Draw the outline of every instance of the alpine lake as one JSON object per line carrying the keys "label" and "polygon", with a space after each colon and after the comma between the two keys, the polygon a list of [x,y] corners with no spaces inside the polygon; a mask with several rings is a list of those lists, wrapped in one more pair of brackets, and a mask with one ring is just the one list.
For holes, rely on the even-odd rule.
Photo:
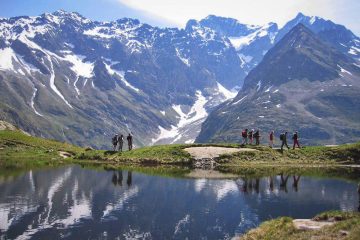
{"label": "alpine lake", "polygon": [[360,176],[360,168],[334,168],[284,169],[277,167],[254,169],[241,168],[223,169],[216,171],[198,170],[176,167],[120,167],[113,170],[98,166],[65,165],[67,166],[35,169],[13,172],[0,172],[0,239],[160,239],[229,239],[238,236],[255,227],[264,221],[281,216],[289,216],[295,218],[310,218],[319,213],[329,210],[358,211],[359,206],[358,183]]}

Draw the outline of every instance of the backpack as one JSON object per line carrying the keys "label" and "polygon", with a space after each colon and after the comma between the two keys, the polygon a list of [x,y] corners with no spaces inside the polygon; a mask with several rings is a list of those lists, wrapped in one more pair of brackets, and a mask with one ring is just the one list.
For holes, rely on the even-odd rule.
{"label": "backpack", "polygon": [[246,131],[242,131],[242,137],[245,137],[243,138],[247,137],[247,132]]}
{"label": "backpack", "polygon": [[285,134],[283,133],[281,134],[280,135],[280,140],[283,141],[285,136]]}

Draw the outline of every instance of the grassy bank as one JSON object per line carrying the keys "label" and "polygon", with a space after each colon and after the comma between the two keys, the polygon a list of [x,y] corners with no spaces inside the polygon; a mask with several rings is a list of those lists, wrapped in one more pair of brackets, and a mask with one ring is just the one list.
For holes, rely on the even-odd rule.
{"label": "grassy bank", "polygon": [[342,165],[351,164],[360,164],[360,143],[351,144],[332,147],[318,146],[305,147],[301,149],[287,150],[282,151],[278,149],[274,149],[264,146],[249,146],[250,148],[254,148],[258,150],[257,152],[240,152],[230,155],[221,155],[217,161],[222,165],[227,166],[256,165],[298,165],[329,165],[338,164]]}
{"label": "grassy bank", "polygon": [[271,240],[275,239],[284,240],[298,240],[319,239],[328,240],[337,239],[358,240],[360,235],[360,214],[353,212],[330,211],[318,215],[313,218],[313,220],[329,221],[335,221],[335,224],[330,226],[326,226],[318,230],[297,230],[293,224],[292,218],[286,217],[282,217],[262,223],[258,228],[251,230],[247,233],[239,238],[239,240]]}
{"label": "grassy bank", "polygon": [[66,143],[62,143],[57,141],[34,137],[26,135],[19,131],[13,131],[5,130],[0,132],[0,167],[3,171],[7,169],[36,167],[60,165],[68,161],[58,154],[62,151],[74,156],[84,150],[83,149]]}
{"label": "grassy bank", "polygon": [[[67,163],[88,163],[112,165],[144,165],[148,166],[153,165],[167,165],[190,166],[193,160],[188,152],[184,151],[184,148],[202,146],[217,146],[239,148],[240,144],[185,144],[163,145],[139,148],[132,151],[118,152],[100,150],[86,149],[65,143],[46,139],[28,136],[19,131],[12,131],[6,130],[0,132],[0,166],[2,169],[7,168],[19,168],[35,166],[49,166]],[[273,166],[290,166],[294,167],[299,166],[321,165],[360,164],[360,143],[334,147],[308,147],[298,150],[293,150],[281,152],[280,150],[273,150],[266,146],[245,146],[259,151],[251,152],[240,152],[229,155],[222,155],[215,159],[221,169],[240,167]],[[64,154],[68,158],[64,159]]]}

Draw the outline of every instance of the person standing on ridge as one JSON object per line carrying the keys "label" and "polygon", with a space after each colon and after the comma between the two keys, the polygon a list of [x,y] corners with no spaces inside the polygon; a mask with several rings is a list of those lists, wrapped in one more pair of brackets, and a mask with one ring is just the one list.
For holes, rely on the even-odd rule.
{"label": "person standing on ridge", "polygon": [[118,151],[122,152],[123,144],[124,138],[123,140],[123,135],[121,134],[118,138],[118,143],[119,147]]}
{"label": "person standing on ridge", "polygon": [[254,144],[253,143],[254,134],[254,130],[253,128],[250,132],[249,130],[248,137],[250,141],[250,145]]}
{"label": "person standing on ridge", "polygon": [[129,135],[127,136],[128,148],[130,152],[132,149],[132,139],[133,141],[132,136],[129,132]]}
{"label": "person standing on ridge", "polygon": [[113,151],[116,151],[116,149],[118,141],[118,136],[116,133],[115,135],[112,139],[113,149]]}
{"label": "person standing on ridge", "polygon": [[293,135],[292,140],[293,138],[293,149],[294,151],[297,144],[298,148],[301,148],[298,140],[298,132],[296,131]]}
{"label": "person standing on ridge", "polygon": [[246,129],[242,131],[242,136],[243,140],[242,145],[248,144],[248,129]]}
{"label": "person standing on ridge", "polygon": [[254,134],[255,142],[256,145],[260,145],[260,133],[258,129]]}
{"label": "person standing on ridge", "polygon": [[273,148],[274,142],[274,131],[272,130],[269,135],[269,142],[270,148]]}
{"label": "person standing on ridge", "polygon": [[281,151],[283,151],[284,144],[288,149],[290,149],[287,143],[287,132],[286,130],[284,134],[283,132],[280,136],[280,140],[282,141],[281,147]]}

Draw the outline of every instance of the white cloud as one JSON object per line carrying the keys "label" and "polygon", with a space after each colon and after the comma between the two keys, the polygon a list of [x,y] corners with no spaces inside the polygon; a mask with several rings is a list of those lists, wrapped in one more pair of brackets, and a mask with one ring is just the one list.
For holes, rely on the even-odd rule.
{"label": "white cloud", "polygon": [[158,16],[176,23],[180,26],[184,26],[189,19],[201,19],[210,14],[214,14],[219,16],[232,17],[237,19],[244,23],[257,24],[263,24],[272,21],[276,22],[281,26],[296,15],[299,11],[307,15],[315,15],[326,18],[345,25],[357,32],[360,27],[357,21],[357,14],[360,10],[360,1],[356,0],[318,0],[314,1],[306,0],[218,0],[151,0],[116,0],[128,7],[143,11],[153,15]]}

